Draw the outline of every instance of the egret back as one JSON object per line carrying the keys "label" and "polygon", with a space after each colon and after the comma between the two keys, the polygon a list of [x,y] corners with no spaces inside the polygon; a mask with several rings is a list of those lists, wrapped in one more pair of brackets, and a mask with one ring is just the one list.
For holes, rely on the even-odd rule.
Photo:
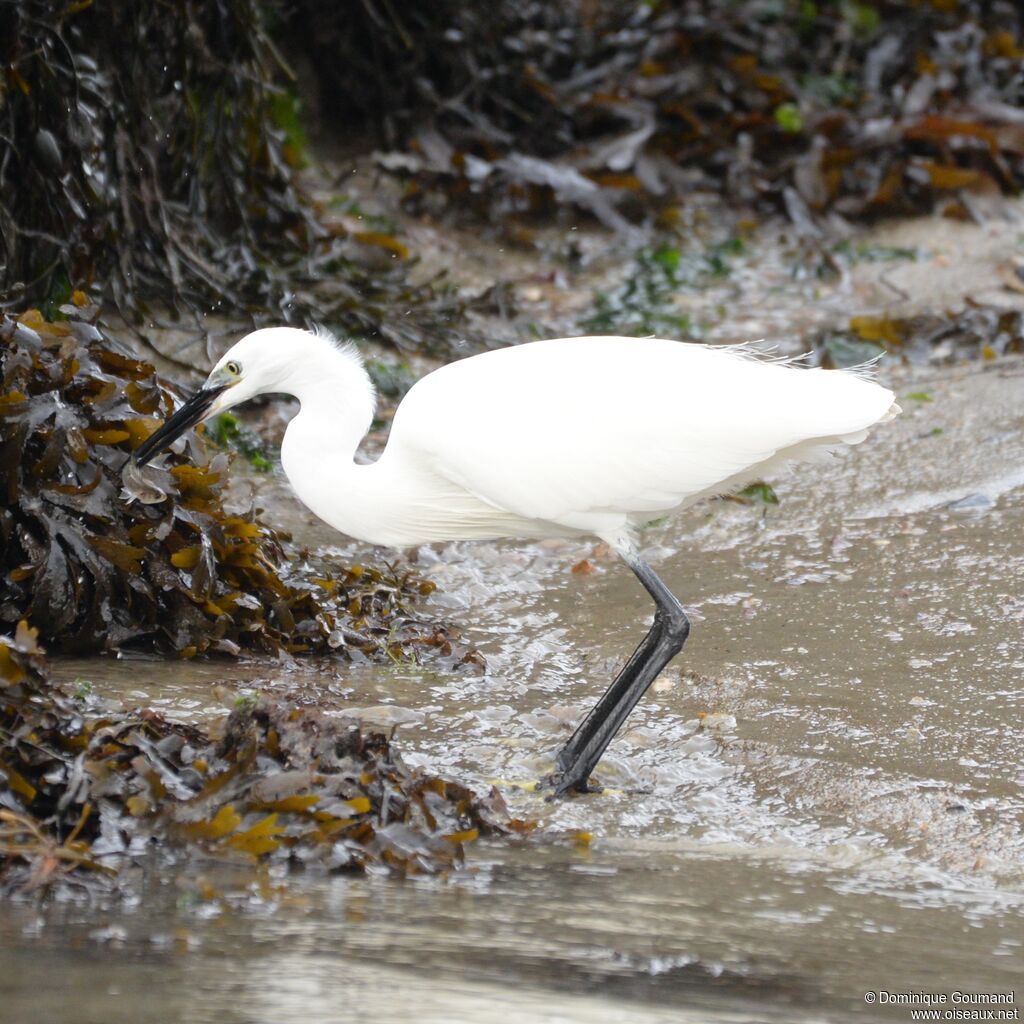
{"label": "egret back", "polygon": [[486,353],[440,368],[417,383],[397,410],[388,447],[395,458],[423,461],[438,477],[456,484],[489,505],[525,519],[545,521],[588,532],[606,533],[615,519],[647,519],[739,482],[749,470],[811,453],[817,446],[862,440],[865,429],[891,415],[893,394],[859,373],[811,369],[757,356],[749,348],[702,346],[658,339],[592,337],[542,341]]}

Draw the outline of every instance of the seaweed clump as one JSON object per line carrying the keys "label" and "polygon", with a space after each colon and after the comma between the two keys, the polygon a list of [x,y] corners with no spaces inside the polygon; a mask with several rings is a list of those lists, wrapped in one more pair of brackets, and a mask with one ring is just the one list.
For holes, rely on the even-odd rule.
{"label": "seaweed clump", "polygon": [[[213,312],[237,325],[263,321],[300,323],[312,316],[350,333],[379,336],[391,344],[416,350],[429,334],[434,345],[451,339],[454,299],[432,282],[411,286],[400,258],[386,265],[360,258],[349,231],[324,223],[320,210],[298,183],[297,173],[305,158],[293,75],[273,44],[279,5],[261,0],[104,4],[21,0],[0,6],[0,310],[41,305],[49,314],[79,286],[104,297],[142,337],[169,312],[172,325],[200,336],[209,332],[203,318]],[[370,243],[396,247],[394,240],[371,236]]]}
{"label": "seaweed clump", "polygon": [[401,570],[318,565],[309,552],[296,552],[286,537],[261,522],[256,513],[230,514],[221,503],[229,457],[223,452],[208,452],[200,431],[191,433],[160,469],[133,477],[124,473],[130,455],[174,409],[174,398],[149,364],[119,352],[94,326],[98,310],[79,292],[62,310],[63,321],[47,322],[36,310],[0,320],[0,552],[0,623],[8,628],[24,617],[55,651],[79,653],[141,645],[190,657],[202,652],[332,652],[352,658],[409,659],[426,650],[457,659],[445,628],[418,623],[412,607],[433,590],[433,584]]}
{"label": "seaweed clump", "polygon": [[410,198],[429,196],[428,184],[446,186],[454,210],[492,214],[539,213],[561,204],[584,208],[612,227],[623,227],[624,214],[650,204],[671,207],[700,187],[719,191],[733,202],[784,211],[811,234],[825,211],[858,218],[939,208],[953,216],[970,215],[970,190],[1014,192],[1024,183],[1024,137],[1017,112],[1024,98],[1024,12],[1007,0],[845,0],[833,3],[799,0],[693,3],[680,0],[548,4],[507,0],[481,6],[454,1],[398,7],[376,0],[338,9],[299,0],[301,45],[309,51],[333,113],[344,125],[361,116],[386,145],[411,151],[382,157],[385,166],[417,178]]}
{"label": "seaweed clump", "polygon": [[812,347],[819,353],[823,366],[853,366],[886,351],[913,361],[936,363],[962,358],[979,358],[990,360],[1008,355],[1024,353],[1024,311],[968,301],[962,307],[935,313],[920,313],[906,316],[864,315],[851,317],[845,330],[825,331],[812,339]]}
{"label": "seaweed clump", "polygon": [[91,890],[106,885],[121,867],[137,862],[159,839],[161,852],[185,851],[246,861],[269,860],[329,871],[388,870],[405,876],[445,872],[461,865],[466,845],[479,837],[528,830],[523,822],[510,821],[497,791],[481,800],[459,782],[408,769],[386,734],[364,731],[358,722],[263,699],[237,707],[215,736],[147,710],[110,711],[89,707],[47,680],[45,661],[34,630],[20,622],[11,637],[0,636],[0,892],[51,890],[59,886]]}

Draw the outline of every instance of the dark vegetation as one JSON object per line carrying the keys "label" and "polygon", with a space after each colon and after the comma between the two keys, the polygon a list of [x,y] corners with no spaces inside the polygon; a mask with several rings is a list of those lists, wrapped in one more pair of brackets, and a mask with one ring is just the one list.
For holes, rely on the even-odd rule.
{"label": "dark vegetation", "polygon": [[257,513],[229,514],[221,503],[229,456],[207,450],[201,433],[194,432],[155,469],[129,466],[129,455],[173,409],[172,395],[150,365],[122,353],[95,328],[97,311],[77,292],[60,313],[62,320],[48,323],[37,311],[0,320],[0,543],[3,553],[0,622],[7,631],[25,617],[54,650],[78,653],[143,645],[189,657],[201,652],[332,652],[346,657],[407,660],[426,650],[449,660],[474,658],[457,651],[443,628],[418,622],[412,609],[434,585],[398,569],[326,566],[260,521]]}
{"label": "dark vegetation", "polygon": [[444,872],[461,864],[465,845],[481,836],[529,831],[530,824],[510,820],[496,790],[483,801],[457,782],[407,769],[385,734],[363,731],[358,723],[262,698],[241,704],[219,728],[209,732],[170,721],[149,710],[104,710],[66,693],[47,680],[45,662],[34,632],[21,622],[11,637],[0,637],[0,774],[7,784],[0,788],[0,892],[96,892],[107,888],[119,870],[136,863],[159,843],[165,857],[178,847],[209,857],[282,862],[316,870],[360,871],[372,866],[406,875]]}
{"label": "dark vegetation", "polygon": [[1016,191],[1024,180],[1024,131],[1018,111],[1024,98],[1024,13],[1010,0],[755,0],[543,3],[502,0],[486,5],[444,0],[427,5],[397,5],[375,0],[340,7],[296,0],[292,20],[295,48],[307,54],[319,80],[332,128],[361,123],[386,146],[408,148],[410,156],[387,158],[384,165],[410,175],[410,201],[431,200],[439,187],[448,193],[453,210],[491,214],[502,225],[511,214],[549,212],[553,204],[573,204],[619,229],[654,204],[666,214],[697,187],[718,191],[737,204],[784,211],[805,233],[818,233],[825,212],[858,218],[939,208],[951,216],[969,215],[971,190]]}
{"label": "dark vegetation", "polygon": [[877,316],[852,316],[846,331],[828,331],[812,339],[812,345],[820,354],[823,364],[829,366],[850,366],[864,361],[885,350],[912,360],[933,362],[976,357],[989,360],[1006,355],[1024,353],[1024,314],[1020,310],[1000,308],[968,301],[962,308],[903,317]]}
{"label": "dark vegetation", "polygon": [[[379,336],[401,347],[446,349],[458,329],[463,303],[436,282],[412,288],[402,267],[409,251],[392,237],[325,218],[296,181],[305,143],[291,62],[306,69],[317,87],[320,125],[334,137],[407,149],[384,157],[385,165],[408,177],[407,201],[414,207],[446,197],[450,210],[511,226],[515,215],[575,206],[623,232],[655,211],[664,223],[695,189],[714,189],[741,206],[783,211],[807,234],[821,232],[831,214],[859,218],[937,208],[952,216],[970,216],[973,191],[1016,191],[1024,179],[1024,54],[1021,7],[1007,0],[797,0],[520,3],[515,0],[398,5],[372,0],[334,6],[303,0],[106,5],[4,0],[0,4],[0,306],[57,308],[75,287],[89,287],[143,332],[165,314],[202,332],[201,314],[218,311],[232,322],[324,320],[344,333]],[[368,247],[391,258],[363,262]]]}
{"label": "dark vegetation", "polygon": [[145,338],[152,325],[171,323],[202,334],[210,329],[201,316],[215,312],[235,326],[263,322],[299,322],[312,315],[348,334],[377,335],[397,346],[418,348],[447,341],[456,299],[433,284],[411,288],[397,256],[392,267],[359,262],[359,252],[390,240],[373,236],[357,239],[337,223],[328,228],[295,179],[304,155],[290,70],[271,40],[277,26],[277,5],[255,1],[96,4],[47,0],[0,0],[0,310],[39,305],[49,314],[79,287],[103,297]]}

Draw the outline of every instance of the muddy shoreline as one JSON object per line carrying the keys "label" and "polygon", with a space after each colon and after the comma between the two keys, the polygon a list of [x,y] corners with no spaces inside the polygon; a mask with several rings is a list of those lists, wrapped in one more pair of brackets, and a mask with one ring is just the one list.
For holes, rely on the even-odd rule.
{"label": "muddy shoreline", "polygon": [[[1023,960],[1018,920],[1024,901],[1024,804],[1019,753],[1024,575],[1024,442],[1020,406],[1024,366],[1018,358],[964,361],[942,352],[932,366],[885,361],[879,371],[907,411],[846,457],[773,480],[778,507],[709,502],[645,533],[645,554],[693,613],[694,631],[683,654],[656,684],[601,763],[607,794],[549,805],[528,789],[648,622],[649,609],[626,570],[588,542],[452,544],[416,552],[417,568],[440,587],[430,603],[488,660],[483,676],[407,665],[349,667],[311,659],[289,667],[263,662],[54,659],[55,674],[116,703],[147,704],[183,721],[207,722],[252,693],[295,696],[396,729],[406,761],[503,791],[513,812],[557,833],[588,832],[591,842],[530,847],[490,842],[470,851],[470,870],[443,882],[397,884],[386,879],[237,876],[223,866],[153,863],[136,904],[12,906],[4,918],[0,1020],[45,1019],[74,992],[83,1020],[104,1019],[130,999],[134,1019],[246,1020],[273,1014],[334,1021],[357,999],[384,1021],[412,1011],[380,993],[404,985],[424,1020],[503,1014],[514,1004],[553,1020],[863,1020],[864,990],[1009,990]],[[857,245],[914,254],[883,263],[861,260],[841,280],[792,284],[788,251],[770,232],[757,235],[727,281],[681,294],[679,302],[707,310],[709,341],[765,336],[786,348],[831,318],[881,311],[902,315],[980,295],[1017,309],[1022,296],[1002,286],[999,272],[1019,242],[1019,209],[1011,203],[985,227],[923,219],[859,234]],[[521,253],[464,278],[466,288],[504,277],[536,322],[568,332],[599,291],[614,290],[617,270],[600,253],[578,276],[539,278]],[[279,472],[252,473],[237,459],[234,500],[255,503],[302,544],[345,562],[375,554],[335,535],[296,503]],[[444,265],[454,277],[488,246],[422,223],[414,227],[427,274]],[[270,404],[245,419],[273,448],[289,408]],[[503,342],[527,321],[494,319]],[[386,437],[387,408],[368,451]]]}

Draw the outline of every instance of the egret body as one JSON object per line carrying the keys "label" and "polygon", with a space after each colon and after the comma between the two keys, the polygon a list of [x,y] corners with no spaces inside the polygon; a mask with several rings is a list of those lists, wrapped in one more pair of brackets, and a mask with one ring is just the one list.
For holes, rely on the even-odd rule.
{"label": "egret body", "polygon": [[610,741],[648,687],[685,642],[690,627],[682,606],[638,553],[634,532],[644,524],[706,497],[735,490],[793,460],[864,439],[868,428],[899,413],[891,392],[860,373],[811,369],[761,357],[746,347],[712,347],[651,338],[595,337],[555,339],[491,351],[443,366],[418,381],[399,405],[385,450],[373,464],[358,464],[353,457],[374,416],[376,394],[356,350],[321,333],[276,327],[247,334],[217,363],[203,388],[134,453],[141,465],[194,424],[262,393],[281,392],[297,397],[301,409],[288,425],[282,445],[282,465],[298,497],[321,519],[351,537],[378,545],[401,546],[458,539],[534,538],[598,536],[622,556],[656,603],[653,627],[558,756],[550,782],[556,793],[587,789],[590,775]]}

